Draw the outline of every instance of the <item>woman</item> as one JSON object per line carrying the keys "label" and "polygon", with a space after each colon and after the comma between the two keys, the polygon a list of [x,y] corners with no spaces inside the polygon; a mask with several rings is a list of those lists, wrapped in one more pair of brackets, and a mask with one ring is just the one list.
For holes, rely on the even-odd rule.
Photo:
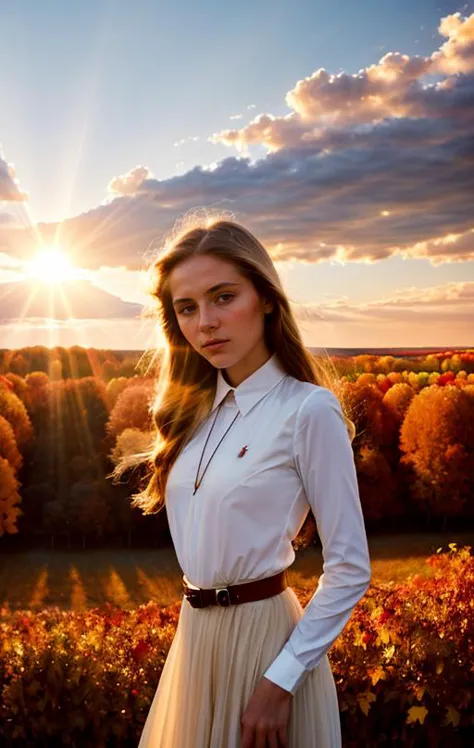
{"label": "woman", "polygon": [[[262,244],[244,227],[230,220],[217,220],[188,230],[173,239],[153,264],[151,293],[158,302],[161,325],[168,344],[161,365],[153,413],[159,437],[148,459],[153,471],[145,489],[132,499],[147,514],[166,507],[170,530],[183,576],[184,593],[178,624],[140,740],[139,748],[335,748],[342,744],[336,687],[327,654],[370,584],[370,561],[351,445],[352,425],[330,387],[331,376],[306,351],[273,262]],[[324,571],[314,594],[304,611],[285,573],[295,558],[292,542],[301,528],[312,507],[323,549]],[[130,459],[116,469],[117,475],[132,463]]]}

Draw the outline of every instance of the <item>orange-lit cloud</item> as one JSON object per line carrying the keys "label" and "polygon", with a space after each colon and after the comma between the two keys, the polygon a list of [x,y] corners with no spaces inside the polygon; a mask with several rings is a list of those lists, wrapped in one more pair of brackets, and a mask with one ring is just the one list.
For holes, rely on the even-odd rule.
{"label": "orange-lit cloud", "polygon": [[474,69],[474,13],[468,18],[464,18],[457,12],[442,19],[438,29],[441,35],[448,39],[432,57],[433,66],[432,70],[446,74],[467,73]]}
{"label": "orange-lit cloud", "polygon": [[[375,124],[387,118],[428,117],[453,113],[453,104],[445,94],[447,81],[430,84],[424,82],[423,77],[429,74],[454,74],[474,72],[474,13],[466,19],[457,13],[441,19],[439,33],[449,39],[430,57],[410,56],[396,52],[387,53],[378,63],[361,70],[356,74],[341,73],[331,74],[322,68],[298,82],[286,95],[286,103],[292,111],[287,115],[274,117],[269,114],[260,114],[249,124],[238,130],[225,130],[213,135],[210,141],[236,147],[241,151],[253,144],[263,144],[269,151],[310,143],[319,143],[321,147],[335,147],[330,130],[336,128],[349,128],[354,125]],[[454,80],[447,88],[456,88]],[[353,133],[349,131],[346,143]]]}
{"label": "orange-lit cloud", "polygon": [[446,284],[425,288],[414,287],[399,290],[377,300],[365,303],[351,303],[346,299],[338,299],[325,304],[315,304],[299,305],[296,311],[296,316],[303,321],[336,322],[348,324],[364,321],[368,324],[390,320],[405,324],[420,323],[430,324],[449,323],[453,325],[460,323],[467,329],[467,325],[472,325],[471,330],[474,329],[474,282],[453,282]]}
{"label": "orange-lit cloud", "polygon": [[199,206],[227,210],[257,234],[275,259],[317,263],[322,261],[375,263],[394,256],[426,258],[434,264],[473,260],[474,128],[474,67],[472,54],[474,14],[467,19],[455,13],[441,20],[439,31],[445,40],[430,57],[411,57],[398,52],[388,52],[379,61],[356,73],[331,74],[321,68],[295,84],[285,98],[292,111],[283,117],[262,113],[244,127],[215,134],[212,139],[245,151],[253,145],[265,146],[266,155],[258,160],[232,155],[208,167],[198,165],[185,173],[162,180],[151,177],[148,167],[140,166],[110,180],[108,197],[102,204],[61,224],[38,225],[37,230],[15,230],[0,224],[0,250],[20,258],[33,251],[39,236],[50,242],[55,236],[66,246],[74,248],[74,264],[80,267],[125,266],[130,269],[142,269],[151,246],[158,246],[178,218]]}

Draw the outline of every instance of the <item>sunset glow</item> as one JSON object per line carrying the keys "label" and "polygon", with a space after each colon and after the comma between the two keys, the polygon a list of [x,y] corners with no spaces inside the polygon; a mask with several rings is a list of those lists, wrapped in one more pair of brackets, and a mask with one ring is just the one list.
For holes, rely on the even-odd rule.
{"label": "sunset glow", "polygon": [[[58,14],[57,3],[10,3],[2,43],[5,58],[16,62],[0,74],[13,77],[5,88],[0,129],[0,312],[2,348],[16,349],[33,344],[146,350],[152,327],[165,343],[154,296],[154,263],[187,229],[208,229],[218,220],[234,220],[249,230],[268,252],[293,307],[305,345],[330,349],[472,346],[474,301],[473,141],[474,93],[474,0],[439,5],[425,0],[384,4],[382,14],[373,2],[330,4],[315,0],[280,3],[267,35],[267,15],[259,3],[252,5],[251,23],[245,32],[251,54],[240,54],[230,74],[227,65],[215,64],[242,34],[240,5],[208,22],[195,2],[161,4],[147,0],[138,15],[134,3],[124,3],[120,13],[110,13],[109,3],[84,2]],[[180,29],[182,49],[192,49],[198,28],[201,53],[195,66],[173,52],[173,34],[164,30]],[[214,91],[221,91],[203,117],[197,115]],[[17,54],[19,28],[29,55]],[[54,109],[55,117],[45,117],[46,101]],[[164,33],[157,44],[156,28]],[[58,74],[57,59],[65,68]]]}
{"label": "sunset glow", "polygon": [[45,247],[31,260],[25,265],[25,272],[30,279],[37,280],[46,283],[60,283],[64,281],[77,278],[77,270],[72,264],[65,253],[58,247]]}

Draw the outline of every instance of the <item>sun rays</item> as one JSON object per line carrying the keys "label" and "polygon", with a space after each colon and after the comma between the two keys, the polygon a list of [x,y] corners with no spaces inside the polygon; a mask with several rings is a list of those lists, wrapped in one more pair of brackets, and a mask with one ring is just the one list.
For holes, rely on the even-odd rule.
{"label": "sun rays", "polygon": [[32,259],[25,263],[25,273],[29,279],[49,284],[58,284],[67,281],[78,279],[79,277],[78,269],[71,263],[66,253],[57,246],[44,246]]}

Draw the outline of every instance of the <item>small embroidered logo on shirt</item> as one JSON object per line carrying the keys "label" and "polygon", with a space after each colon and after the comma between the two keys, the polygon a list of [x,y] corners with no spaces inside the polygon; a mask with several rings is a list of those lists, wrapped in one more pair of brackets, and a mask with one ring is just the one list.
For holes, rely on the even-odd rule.
{"label": "small embroidered logo on shirt", "polygon": [[248,449],[247,445],[243,446],[238,455],[239,458],[243,457],[246,453]]}

